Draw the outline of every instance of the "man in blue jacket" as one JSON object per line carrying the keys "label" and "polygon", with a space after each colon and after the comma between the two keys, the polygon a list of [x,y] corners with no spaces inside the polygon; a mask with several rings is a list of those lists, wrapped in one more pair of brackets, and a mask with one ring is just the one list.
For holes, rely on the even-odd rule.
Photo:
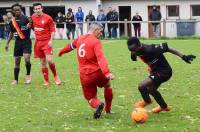
{"label": "man in blue jacket", "polygon": [[83,27],[84,13],[82,12],[82,8],[80,7],[78,7],[78,11],[75,16],[76,22],[81,22],[79,23],[77,23],[76,29],[77,35],[78,37],[79,35],[79,31],[77,30],[80,30],[82,36],[83,34]]}
{"label": "man in blue jacket", "polygon": [[[107,18],[105,14],[104,13],[103,9],[102,8],[99,12],[99,15],[97,17],[97,21],[99,22],[103,21],[107,21]],[[105,38],[105,29],[104,31],[105,27],[105,23],[100,23],[102,24],[104,28],[102,34],[102,38]]]}

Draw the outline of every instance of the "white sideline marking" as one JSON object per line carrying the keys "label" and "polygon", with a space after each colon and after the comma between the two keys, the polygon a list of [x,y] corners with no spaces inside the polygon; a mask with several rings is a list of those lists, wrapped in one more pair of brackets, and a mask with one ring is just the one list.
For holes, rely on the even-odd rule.
{"label": "white sideline marking", "polygon": [[[4,55],[0,56],[0,58],[3,58],[14,57],[14,56],[10,54],[8,55]],[[107,41],[102,44],[107,44],[113,42],[111,41]],[[63,48],[55,48],[54,51],[56,50],[56,51],[61,49]]]}

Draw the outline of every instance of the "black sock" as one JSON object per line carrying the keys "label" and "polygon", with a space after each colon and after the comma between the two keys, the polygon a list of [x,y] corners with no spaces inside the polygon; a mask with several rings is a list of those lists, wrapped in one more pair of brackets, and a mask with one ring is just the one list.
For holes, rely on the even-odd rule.
{"label": "black sock", "polygon": [[27,75],[30,75],[31,68],[31,64],[32,63],[28,62],[26,64]]}
{"label": "black sock", "polygon": [[145,89],[139,89],[140,92],[143,99],[146,103],[150,103],[151,101],[151,97],[150,99],[149,92]]}
{"label": "black sock", "polygon": [[151,94],[159,105],[160,105],[160,107],[164,109],[167,108],[167,105],[159,91],[156,90],[151,93]]}
{"label": "black sock", "polygon": [[19,73],[20,69],[18,68],[14,68],[14,77],[17,82],[18,82]]}

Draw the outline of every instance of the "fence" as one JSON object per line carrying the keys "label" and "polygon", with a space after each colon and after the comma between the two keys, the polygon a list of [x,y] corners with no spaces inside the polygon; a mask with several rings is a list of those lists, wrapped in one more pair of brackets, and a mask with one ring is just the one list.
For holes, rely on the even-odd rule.
{"label": "fence", "polygon": [[[194,35],[196,36],[200,36],[200,30],[196,30],[196,29],[200,29],[200,20],[192,20],[194,19],[186,20],[171,20],[153,21],[139,21],[141,22],[135,21],[129,21],[126,19],[123,21],[102,21],[99,23],[101,23],[105,24],[105,34],[108,34],[108,30],[107,25],[111,23],[117,23],[119,27],[117,33],[119,34],[116,36],[120,37],[122,36],[126,37],[130,36],[134,36],[133,23],[141,23],[141,37],[147,37],[145,38],[154,37],[152,34],[152,26],[151,28],[152,23],[160,23],[161,27],[160,32],[160,36],[167,37],[174,37],[187,35],[188,36]],[[74,22],[75,24],[82,23],[83,25],[83,33],[87,33],[90,23],[93,23],[88,21],[86,22]],[[63,34],[65,37],[66,31],[66,27],[65,25]],[[4,25],[4,23],[0,23],[0,25]],[[58,35],[56,35],[55,38],[58,38]],[[34,37],[33,32],[31,36]],[[66,24],[64,23],[63,23],[64,25]],[[77,34],[76,35],[77,37]]]}

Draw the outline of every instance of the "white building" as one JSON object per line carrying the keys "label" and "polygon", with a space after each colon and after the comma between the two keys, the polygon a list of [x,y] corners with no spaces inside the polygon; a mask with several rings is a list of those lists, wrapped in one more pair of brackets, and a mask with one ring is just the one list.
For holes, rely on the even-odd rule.
{"label": "white building", "polygon": [[[148,17],[153,5],[155,5],[159,7],[162,15],[162,20],[166,20],[166,26],[162,24],[161,25],[161,35],[164,36],[164,35],[168,37],[176,37],[177,35],[177,27],[176,20],[179,19],[193,19],[200,20],[200,0],[34,0],[35,3],[36,2],[40,2],[44,5],[42,6],[48,7],[48,12],[55,15],[58,11],[63,10],[61,11],[66,12],[68,8],[72,8],[75,13],[80,5],[82,7],[86,17],[86,14],[87,16],[89,10],[92,10],[94,15],[97,16],[98,14],[98,10],[101,8],[105,10],[106,13],[109,6],[110,7],[114,8],[119,12],[119,16],[120,20],[122,20],[126,19],[131,20],[132,16],[134,15],[136,11],[142,16],[144,23],[142,23],[142,26],[141,33],[143,37],[151,37],[152,33],[151,26],[151,24],[146,23],[149,19]],[[25,14],[29,16],[32,12],[32,8],[31,7],[33,3],[33,1],[31,0],[18,0],[17,2],[25,7]],[[0,3],[0,8],[1,14],[8,8],[13,4],[15,3],[15,1],[9,0],[1,0]],[[200,22],[196,22],[195,25],[195,35],[199,36],[200,34]],[[124,25],[122,24],[119,29],[122,34],[124,31]],[[134,33],[133,32],[132,27],[128,26],[129,31],[129,35]],[[185,28],[189,30],[191,29],[187,27],[186,27]],[[84,32],[86,32],[86,26]]]}

